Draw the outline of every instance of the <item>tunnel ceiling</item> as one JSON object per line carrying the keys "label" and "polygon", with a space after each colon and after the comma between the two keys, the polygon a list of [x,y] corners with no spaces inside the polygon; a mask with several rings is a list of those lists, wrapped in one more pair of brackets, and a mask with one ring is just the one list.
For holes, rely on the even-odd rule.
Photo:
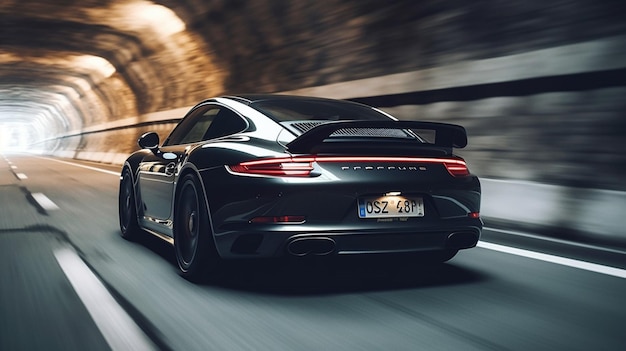
{"label": "tunnel ceiling", "polygon": [[301,0],[295,1],[249,0],[1,0],[0,5],[0,139],[7,139],[7,128],[18,128],[29,137],[52,137],[104,125],[108,122],[142,116],[149,113],[190,106],[205,98],[227,92],[270,92],[283,91],[442,66],[465,60],[479,60],[597,39],[623,33],[626,27],[621,11],[615,11],[617,1],[567,0],[555,4],[538,0],[460,2],[456,0],[400,0],[384,3],[377,0]]}
{"label": "tunnel ceiling", "polygon": [[84,127],[117,119],[139,116],[144,113],[193,104],[197,100],[224,91],[220,70],[212,60],[211,54],[196,34],[187,30],[185,22],[173,11],[163,5],[144,0],[74,1],[52,0],[3,0],[0,4],[0,127],[29,126],[31,137],[34,129],[40,136],[79,130]]}
{"label": "tunnel ceiling", "polygon": [[[148,113],[192,105],[203,99],[228,91],[259,92],[278,91],[342,80],[354,70],[374,75],[384,73],[361,66],[365,62],[376,62],[377,56],[357,51],[363,47],[357,42],[370,39],[361,29],[362,21],[349,19],[371,11],[372,6],[356,0],[344,1],[340,0],[281,2],[270,0],[154,0],[3,0],[0,4],[0,126],[28,128],[29,137],[49,137],[76,132],[111,121],[141,116]],[[414,6],[412,1],[403,1],[403,6]],[[375,26],[378,21],[375,16],[369,19]]]}

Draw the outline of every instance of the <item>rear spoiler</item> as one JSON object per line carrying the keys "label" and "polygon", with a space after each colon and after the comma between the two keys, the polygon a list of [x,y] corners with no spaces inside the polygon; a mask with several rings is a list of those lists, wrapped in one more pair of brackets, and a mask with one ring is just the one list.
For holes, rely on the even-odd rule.
{"label": "rear spoiler", "polygon": [[[333,133],[339,130],[352,128],[385,129],[418,130],[426,130],[435,132],[435,142],[423,143],[417,140],[406,140],[400,139],[396,142],[402,143],[403,147],[439,147],[447,149],[458,148],[464,148],[467,144],[467,134],[465,128],[461,126],[452,124],[432,122],[408,121],[380,121],[358,120],[352,120],[350,121],[335,121],[324,123],[307,131],[286,145],[289,152],[294,153],[309,153],[326,143],[339,144],[343,142],[354,143],[358,143],[360,138],[361,145],[365,144],[361,137],[351,138],[342,137],[330,138]],[[376,138],[379,139],[390,139],[388,138]]]}

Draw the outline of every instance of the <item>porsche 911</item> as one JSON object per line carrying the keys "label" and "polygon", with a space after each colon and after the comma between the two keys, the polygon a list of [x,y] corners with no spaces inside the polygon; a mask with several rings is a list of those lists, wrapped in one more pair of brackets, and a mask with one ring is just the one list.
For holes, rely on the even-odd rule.
{"label": "porsche 911", "polygon": [[481,193],[479,178],[470,172],[464,159],[454,154],[454,150],[467,146],[467,131],[459,125],[412,120],[399,120],[376,108],[350,101],[286,95],[268,94],[217,97],[200,102],[184,116],[166,139],[161,141],[158,134],[151,132],[142,135],[138,142],[141,149],[128,157],[121,172],[119,195],[119,219],[122,237],[133,240],[146,231],[172,244],[181,275],[191,280],[213,275],[225,260],[293,257],[332,257],[356,255],[401,254],[432,262],[446,262],[461,250],[476,246],[483,228],[479,213]]}

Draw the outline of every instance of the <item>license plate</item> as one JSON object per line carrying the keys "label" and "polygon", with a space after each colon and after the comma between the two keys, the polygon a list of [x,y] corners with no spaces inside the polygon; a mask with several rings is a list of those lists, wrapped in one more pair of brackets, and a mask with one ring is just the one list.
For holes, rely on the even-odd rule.
{"label": "license plate", "polygon": [[424,208],[423,199],[419,197],[389,196],[381,196],[379,197],[372,197],[360,198],[358,201],[358,212],[359,218],[375,218],[398,217],[424,217]]}

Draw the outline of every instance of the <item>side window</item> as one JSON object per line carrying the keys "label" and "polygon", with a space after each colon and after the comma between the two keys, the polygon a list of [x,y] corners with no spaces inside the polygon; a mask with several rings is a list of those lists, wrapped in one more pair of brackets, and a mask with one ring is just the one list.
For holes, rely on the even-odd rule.
{"label": "side window", "polygon": [[247,128],[247,123],[238,115],[234,112],[226,108],[221,108],[215,117],[205,134],[202,140],[207,140],[233,134],[241,131]]}
{"label": "side window", "polygon": [[162,146],[168,146],[180,144],[183,139],[193,127],[195,124],[197,119],[202,117],[210,108],[212,106],[201,106],[188,113],[184,118],[173,130],[164,142]]}
{"label": "side window", "polygon": [[165,142],[164,146],[182,144],[187,144],[215,138],[239,132],[243,130],[247,127],[247,123],[238,115],[232,111],[224,107],[212,105],[199,107],[183,120],[172,132]]}
{"label": "side window", "polygon": [[181,139],[180,144],[184,144],[193,143],[205,140],[204,136],[212,124],[215,118],[221,110],[217,107],[209,109],[200,116],[194,119],[195,122],[187,132],[185,136]]}

